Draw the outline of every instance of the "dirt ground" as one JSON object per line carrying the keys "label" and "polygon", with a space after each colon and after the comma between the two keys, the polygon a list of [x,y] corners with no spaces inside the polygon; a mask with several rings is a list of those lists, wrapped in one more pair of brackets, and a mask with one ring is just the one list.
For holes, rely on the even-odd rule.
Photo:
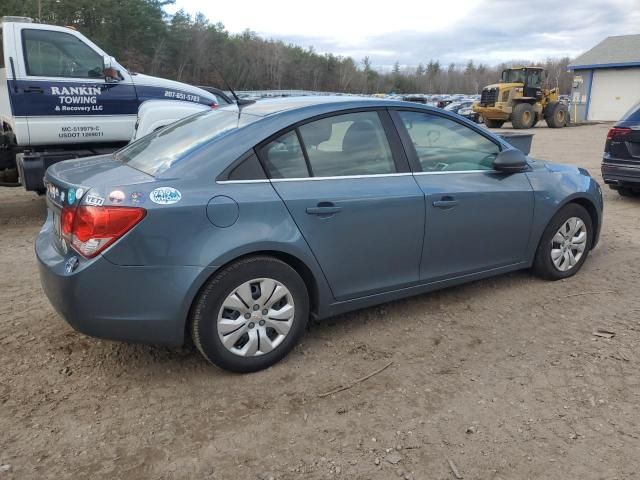
{"label": "dirt ground", "polygon": [[[301,345],[276,367],[251,375],[228,374],[209,365],[193,350],[130,345],[97,340],[75,332],[52,310],[40,287],[32,244],[46,213],[43,199],[19,189],[0,190],[0,479],[65,478],[118,479],[390,479],[455,479],[454,469],[465,479],[627,479],[640,477],[640,349],[640,267],[640,200],[624,198],[605,188],[605,223],[600,243],[576,277],[553,284],[521,272],[371,308],[312,325]],[[533,156],[581,165],[600,179],[599,164],[608,125],[595,125],[554,130],[541,127],[534,129]],[[317,395],[353,381],[391,362],[391,367],[345,391],[322,398]],[[611,340],[592,335],[598,327],[616,332]]]}

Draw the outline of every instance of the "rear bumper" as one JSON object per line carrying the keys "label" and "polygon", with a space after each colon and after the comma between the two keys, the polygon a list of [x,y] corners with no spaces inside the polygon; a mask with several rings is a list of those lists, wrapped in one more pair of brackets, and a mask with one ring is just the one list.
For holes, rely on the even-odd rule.
{"label": "rear bumper", "polygon": [[191,303],[201,284],[208,275],[208,269],[200,267],[169,267],[121,266],[113,264],[101,256],[88,260],[79,257],[79,265],[72,273],[66,273],[65,268],[68,259],[76,255],[72,250],[66,255],[61,255],[51,242],[51,222],[47,221],[36,240],[36,250],[42,287],[53,307],[75,330],[94,337],[130,342],[169,345],[181,345],[184,340],[185,324]]}
{"label": "rear bumper", "polygon": [[601,166],[601,171],[604,182],[613,187],[627,187],[640,188],[640,162],[628,162],[615,160],[611,160],[605,157],[605,158]]}

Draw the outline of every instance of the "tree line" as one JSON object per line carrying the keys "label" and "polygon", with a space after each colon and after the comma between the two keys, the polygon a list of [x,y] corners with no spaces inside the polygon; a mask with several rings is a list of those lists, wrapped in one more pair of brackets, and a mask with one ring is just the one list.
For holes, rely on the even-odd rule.
{"label": "tree line", "polygon": [[0,15],[30,16],[39,22],[74,27],[115,57],[130,70],[198,85],[207,85],[225,88],[225,80],[237,90],[294,89],[357,93],[479,93],[483,86],[497,81],[503,68],[514,65],[533,65],[546,67],[549,73],[547,81],[551,87],[559,87],[562,93],[569,93],[571,86],[571,74],[566,71],[570,58],[549,59],[545,62],[514,61],[495,66],[470,61],[465,65],[441,65],[438,60],[427,60],[416,67],[394,65],[392,69],[382,70],[373,65],[369,57],[359,60],[329,53],[323,54],[278,40],[263,38],[248,30],[240,34],[229,33],[221,23],[213,23],[202,14],[191,15],[181,10],[173,15],[168,15],[165,9],[174,0],[0,0]]}

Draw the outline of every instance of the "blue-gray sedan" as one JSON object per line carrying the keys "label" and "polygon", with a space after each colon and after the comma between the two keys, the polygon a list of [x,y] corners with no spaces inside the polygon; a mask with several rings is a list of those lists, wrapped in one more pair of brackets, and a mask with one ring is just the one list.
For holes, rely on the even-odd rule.
{"label": "blue-gray sedan", "polygon": [[179,345],[190,335],[205,358],[224,369],[245,372],[263,369],[284,357],[301,338],[309,317],[323,318],[359,308],[515,270],[531,268],[536,275],[552,280],[570,277],[580,269],[599,237],[603,206],[600,188],[587,171],[576,167],[533,160],[476,124],[441,110],[401,102],[334,97],[264,100],[238,109],[235,104],[192,116],[140,139],[112,155],[60,162],[46,172],[48,217],[35,243],[44,290],[57,311],[77,330],[93,336],[126,341]]}

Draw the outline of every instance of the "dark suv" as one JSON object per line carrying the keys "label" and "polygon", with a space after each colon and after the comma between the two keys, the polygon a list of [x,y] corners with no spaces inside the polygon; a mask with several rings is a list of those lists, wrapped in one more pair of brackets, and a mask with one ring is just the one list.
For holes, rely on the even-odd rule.
{"label": "dark suv", "polygon": [[609,130],[606,141],[602,166],[602,174],[604,182],[623,196],[635,196],[640,195],[640,100],[622,118],[614,127]]}

